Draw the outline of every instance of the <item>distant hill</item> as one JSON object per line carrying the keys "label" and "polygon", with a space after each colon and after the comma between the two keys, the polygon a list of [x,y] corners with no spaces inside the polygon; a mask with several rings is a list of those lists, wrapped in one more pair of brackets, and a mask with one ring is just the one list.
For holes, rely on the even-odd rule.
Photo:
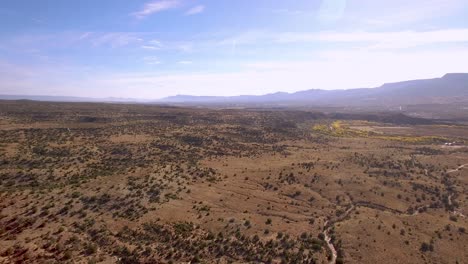
{"label": "distant hill", "polygon": [[175,103],[271,103],[327,105],[332,106],[388,106],[418,104],[459,103],[468,103],[468,73],[449,73],[440,78],[431,79],[415,80],[393,83],[388,83],[376,88],[365,88],[342,90],[327,90],[315,89],[291,93],[280,92],[276,93],[257,96],[251,96],[247,95],[227,97],[211,96],[200,96],[180,95],[164,98],[159,102]]}
{"label": "distant hill", "polygon": [[59,102],[143,102],[143,100],[134,99],[128,98],[117,98],[113,97],[105,98],[97,98],[83,97],[61,96],[52,96],[30,95],[0,95],[0,100],[29,100],[36,101]]}
{"label": "distant hill", "polygon": [[153,100],[150,98],[145,100],[128,98],[97,98],[54,96],[1,95],[0,100],[27,100],[61,102],[109,102],[132,103],[153,103],[176,104],[197,104],[201,105],[206,104],[244,104],[294,106],[311,106],[366,107],[370,106],[377,107],[395,107],[407,105],[440,104],[468,104],[468,73],[449,73],[440,78],[406,81],[394,83],[388,83],[376,88],[364,88],[341,90],[328,90],[314,89],[290,93],[280,92],[257,96],[249,95],[244,95],[228,97],[218,96],[202,96],[180,95],[168,97],[158,100]]}

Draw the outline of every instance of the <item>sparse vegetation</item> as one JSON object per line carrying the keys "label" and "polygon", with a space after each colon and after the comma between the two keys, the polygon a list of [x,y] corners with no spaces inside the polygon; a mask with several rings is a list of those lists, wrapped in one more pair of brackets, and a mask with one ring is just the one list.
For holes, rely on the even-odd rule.
{"label": "sparse vegetation", "polygon": [[224,263],[325,263],[334,255],[327,241],[334,246],[338,263],[365,263],[380,258],[403,262],[402,256],[410,258],[410,263],[419,263],[422,257],[436,264],[441,258],[450,263],[465,259],[463,247],[468,243],[466,232],[466,170],[461,167],[468,159],[468,152],[444,147],[442,140],[465,142],[467,133],[457,133],[461,128],[444,127],[444,135],[429,134],[436,126],[426,123],[405,129],[403,133],[386,133],[387,123],[347,116],[336,116],[304,111],[193,109],[137,105],[64,104],[29,102],[1,102],[0,114],[9,118],[0,120],[0,241],[5,247],[0,250],[0,262],[46,262],[50,263],[79,262],[89,263],[114,262],[117,258],[122,263],[212,263],[218,261]]}

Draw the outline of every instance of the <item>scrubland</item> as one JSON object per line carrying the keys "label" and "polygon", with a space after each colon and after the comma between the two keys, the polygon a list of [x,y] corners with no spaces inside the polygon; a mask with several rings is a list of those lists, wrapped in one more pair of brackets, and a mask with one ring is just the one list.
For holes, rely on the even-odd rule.
{"label": "scrubland", "polygon": [[352,117],[338,119],[319,112],[266,109],[206,109],[143,105],[69,103],[0,102],[0,263],[330,263],[468,263],[468,220],[468,127],[455,122],[442,124],[416,118],[398,122],[399,115],[387,122],[372,118]]}

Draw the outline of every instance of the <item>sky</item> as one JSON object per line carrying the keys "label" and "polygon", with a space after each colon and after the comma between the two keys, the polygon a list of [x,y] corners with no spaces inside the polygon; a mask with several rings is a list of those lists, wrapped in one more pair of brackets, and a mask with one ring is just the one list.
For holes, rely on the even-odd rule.
{"label": "sky", "polygon": [[221,95],[226,96],[246,94],[254,95],[278,92],[292,92],[310,89],[338,89],[376,87],[388,82],[439,77],[450,72],[468,72],[468,0],[290,0],[98,0],[0,0],[0,94],[70,96],[105,98],[110,97],[148,99],[156,99],[179,94],[194,95]]}

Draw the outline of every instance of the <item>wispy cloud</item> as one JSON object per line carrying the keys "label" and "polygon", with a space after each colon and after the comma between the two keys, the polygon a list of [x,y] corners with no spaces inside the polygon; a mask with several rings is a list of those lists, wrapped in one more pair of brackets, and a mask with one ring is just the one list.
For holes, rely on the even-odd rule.
{"label": "wispy cloud", "polygon": [[144,60],[146,64],[151,65],[158,65],[162,63],[158,57],[150,56],[148,57],[144,57],[143,60]]}
{"label": "wispy cloud", "polygon": [[227,54],[239,51],[255,51],[261,54],[263,49],[283,49],[294,45],[299,50],[303,50],[304,45],[315,44],[321,47],[331,44],[344,44],[348,49],[397,50],[424,47],[438,49],[442,46],[468,45],[468,28],[459,28],[457,29],[449,29],[418,31],[407,30],[401,31],[324,31],[312,32],[308,31],[294,32],[274,32],[250,30],[222,37],[214,35],[206,35],[189,38],[183,37],[176,39],[165,40],[160,33],[154,32],[71,32],[59,34],[33,35],[19,36],[15,38],[3,39],[2,49],[12,52],[29,49],[35,49],[45,51],[52,51],[57,48],[110,48],[115,49],[132,48],[155,52],[160,51],[187,53],[216,52]]}
{"label": "wispy cloud", "polygon": [[162,48],[158,47],[149,45],[142,45],[141,48],[148,50],[159,50]]}
{"label": "wispy cloud", "polygon": [[80,34],[78,38],[79,40],[83,40],[86,39],[91,36],[92,33],[90,32],[86,32],[81,34]]}
{"label": "wispy cloud", "polygon": [[161,12],[167,10],[174,9],[180,7],[181,3],[177,0],[161,0],[159,1],[154,1],[146,3],[142,9],[138,11],[131,14],[137,18],[141,19],[156,13]]}
{"label": "wispy cloud", "polygon": [[139,35],[135,33],[118,32],[112,33],[99,34],[96,36],[92,35],[92,36],[85,34],[80,36],[80,39],[83,39],[83,36],[87,36],[84,38],[90,38],[91,43],[94,47],[109,46],[113,48],[123,47],[135,43],[142,42],[143,40]]}
{"label": "wispy cloud", "polygon": [[161,41],[157,40],[153,40],[149,41],[144,45],[140,46],[144,49],[149,50],[161,50],[164,46]]}
{"label": "wispy cloud", "polygon": [[[277,14],[295,15],[299,15],[309,13],[304,10],[299,10],[283,8],[282,9],[278,9],[270,10],[272,13]],[[310,14],[310,11],[309,12]]]}
{"label": "wispy cloud", "polygon": [[183,61],[179,61],[178,64],[187,65],[189,65],[193,63],[192,61],[184,60]]}
{"label": "wispy cloud", "polygon": [[417,31],[406,30],[404,31],[383,31],[379,32],[359,31],[329,31],[307,32],[277,32],[255,31],[248,31],[219,40],[212,40],[211,45],[228,47],[245,45],[248,46],[273,46],[278,48],[282,46],[291,45],[312,44],[323,45],[333,43],[340,43],[348,45],[349,48],[382,49],[404,49],[434,45],[438,45],[468,43],[468,28],[461,28],[457,29],[445,29],[439,30]]}
{"label": "wispy cloud", "polygon": [[377,49],[397,49],[410,48],[420,46],[437,44],[458,43],[468,42],[468,29],[449,29],[445,30],[423,31],[406,31],[384,32],[328,32],[306,33],[286,33],[278,34],[274,41],[281,43],[323,42],[350,43],[362,43],[363,47]]}
{"label": "wispy cloud", "polygon": [[193,7],[186,12],[185,15],[193,15],[201,13],[205,10],[205,6],[201,5],[196,5],[198,6]]}

